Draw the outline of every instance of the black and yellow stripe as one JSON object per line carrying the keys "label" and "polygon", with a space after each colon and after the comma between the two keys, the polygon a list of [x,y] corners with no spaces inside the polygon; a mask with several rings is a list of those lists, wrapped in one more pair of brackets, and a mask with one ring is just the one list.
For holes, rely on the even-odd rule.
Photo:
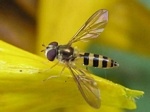
{"label": "black and yellow stripe", "polygon": [[83,63],[83,65],[87,66],[91,66],[101,68],[108,68],[115,67],[119,66],[119,64],[113,60],[105,56],[100,55],[96,54],[88,53],[82,53],[84,54],[80,54],[78,59],[76,60],[78,61],[82,61]]}

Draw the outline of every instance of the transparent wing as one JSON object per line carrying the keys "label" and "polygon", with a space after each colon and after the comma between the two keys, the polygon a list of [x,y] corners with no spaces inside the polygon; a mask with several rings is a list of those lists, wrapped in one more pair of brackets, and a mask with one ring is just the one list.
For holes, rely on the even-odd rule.
{"label": "transparent wing", "polygon": [[100,9],[102,10],[99,10],[92,15],[85,23],[80,29],[73,37],[68,43],[68,45],[70,45],[75,42],[80,41],[87,41],[93,38],[97,38],[100,34],[102,31],[103,33],[104,27],[105,27],[107,22],[108,22],[108,11],[104,9]]}
{"label": "transparent wing", "polygon": [[77,85],[82,95],[88,104],[95,108],[99,108],[100,106],[100,91],[95,80],[91,77],[90,78],[90,74],[86,73],[83,70],[79,69],[76,67],[69,65],[68,66],[68,67],[70,70]]}

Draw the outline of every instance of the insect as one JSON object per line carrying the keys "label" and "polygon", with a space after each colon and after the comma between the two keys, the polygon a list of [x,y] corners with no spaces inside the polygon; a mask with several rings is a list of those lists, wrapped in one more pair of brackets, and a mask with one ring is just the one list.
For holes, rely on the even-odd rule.
{"label": "insect", "polygon": [[[96,82],[90,75],[87,71],[86,69],[81,69],[78,67],[77,66],[77,62],[79,65],[79,63],[87,68],[88,66],[92,66],[98,68],[111,68],[119,66],[119,64],[113,60],[105,56],[100,55],[96,54],[88,53],[81,53],[75,48],[71,46],[74,43],[80,41],[88,41],[94,38],[97,38],[104,29],[108,21],[108,11],[104,9],[101,9],[94,13],[85,23],[79,30],[71,39],[67,44],[63,45],[58,45],[58,43],[56,42],[52,42],[48,45],[44,51],[45,51],[45,55],[49,61],[53,61],[56,59],[59,61],[54,65],[50,68],[52,68],[58,64],[63,62],[64,66],[61,73],[62,73],[65,68],[67,67],[70,71],[73,77],[73,78],[77,85],[79,90],[86,101],[89,105],[93,107],[98,109],[100,106],[100,91]],[[53,77],[49,77],[48,79],[52,78]]]}

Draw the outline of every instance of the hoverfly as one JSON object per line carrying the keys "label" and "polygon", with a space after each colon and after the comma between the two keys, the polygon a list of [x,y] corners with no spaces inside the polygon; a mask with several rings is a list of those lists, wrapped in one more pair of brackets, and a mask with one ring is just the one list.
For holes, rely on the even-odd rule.
{"label": "hoverfly", "polygon": [[[67,44],[63,45],[58,45],[58,43],[56,42],[52,42],[48,45],[44,51],[45,51],[45,55],[49,61],[54,61],[54,59],[57,59],[58,61],[56,64],[51,67],[52,68],[57,65],[57,64],[62,63],[64,64],[64,68],[61,70],[63,71],[66,66],[70,71],[73,77],[73,78],[77,85],[82,95],[86,101],[89,105],[95,108],[99,108],[100,106],[100,91],[95,80],[94,80],[86,70],[78,68],[76,65],[76,63],[81,62],[80,64],[86,67],[91,66],[99,68],[111,68],[119,66],[119,64],[113,60],[105,56],[100,55],[96,54],[88,53],[81,53],[76,49],[71,46],[74,43],[80,41],[87,41],[94,38],[97,38],[104,29],[108,21],[108,11],[104,9],[101,9],[94,13],[85,23],[79,30],[71,39]],[[48,79],[52,78],[53,77],[49,77]]]}

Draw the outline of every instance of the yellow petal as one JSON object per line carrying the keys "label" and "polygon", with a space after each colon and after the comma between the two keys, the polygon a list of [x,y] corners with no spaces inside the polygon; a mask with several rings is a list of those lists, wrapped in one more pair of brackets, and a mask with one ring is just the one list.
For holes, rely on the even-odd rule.
{"label": "yellow petal", "polygon": [[147,56],[150,56],[149,48],[150,46],[150,27],[149,23],[150,17],[149,10],[148,10],[137,2],[136,1],[124,2],[123,0],[119,1],[116,0],[115,4],[112,4],[112,8],[111,5],[108,10],[109,10],[109,18],[108,23],[104,31],[100,37],[94,40],[93,39],[93,43],[102,44],[112,47],[114,47],[123,51],[133,52]]}
{"label": "yellow petal", "polygon": [[[93,2],[94,1],[89,0],[83,1],[79,0],[75,1],[58,1],[46,0],[44,1],[40,0],[39,5],[38,15],[37,19],[38,23],[37,40],[37,50],[42,49],[42,47],[38,45],[44,44],[49,44],[49,42],[54,41],[58,41],[60,45],[61,44],[66,44],[75,34],[79,29],[94,12],[102,8],[106,8],[108,2],[101,1],[97,0]],[[84,46],[79,42],[81,44],[75,43],[75,45],[77,45],[81,49],[85,49],[86,47],[86,43]],[[38,51],[36,52],[40,55]]]}
{"label": "yellow petal", "polygon": [[102,105],[100,109],[94,109],[86,105],[80,105],[80,106],[65,108],[66,109],[62,108],[53,110],[53,112],[62,112],[60,111],[67,112],[126,112],[122,109],[121,109],[114,107],[106,106]]}
{"label": "yellow petal", "polygon": [[[148,56],[150,55],[149,48],[150,42],[148,37],[150,37],[150,27],[149,23],[150,17],[149,11],[140,5],[135,1],[125,2],[123,0],[119,1],[120,0],[106,1],[95,0],[93,1],[89,0],[83,1],[79,0],[73,1],[61,1],[43,0],[45,1],[40,0],[39,7],[38,16],[37,21],[38,19],[38,35],[37,50],[42,49],[41,44],[47,44],[52,41],[58,41],[60,45],[61,44],[66,44],[77,31],[94,12],[100,9],[107,9],[109,13],[109,19],[105,29],[103,33],[97,39],[93,39],[91,42],[95,43],[102,44],[119,49],[134,52]],[[79,43],[74,44],[81,49],[85,49],[87,46],[89,42],[87,43],[83,43],[77,42]]]}
{"label": "yellow petal", "polygon": [[[42,80],[50,76],[56,75],[60,73],[62,66],[57,66],[51,70],[50,70],[44,72],[40,72],[50,67],[54,63],[48,63],[47,59],[45,59],[35,55],[19,49],[3,42],[4,41],[0,41],[1,48],[0,49],[0,85],[1,83],[0,89],[1,91],[0,96],[1,98],[0,105],[3,106],[0,110],[3,111],[9,111],[13,112],[27,110],[33,111],[37,111],[41,110],[44,111],[48,111],[60,108],[67,107],[73,107],[81,105],[86,105],[90,107],[84,100],[79,92],[75,83],[71,76],[69,71],[66,69],[63,74],[60,78],[54,78],[43,83]],[[112,106],[118,108],[135,109],[136,105],[134,99],[144,94],[144,92],[135,90],[131,90],[122,86],[107,80],[93,75],[93,76],[98,83],[99,87],[101,91],[101,105],[108,106]]]}

